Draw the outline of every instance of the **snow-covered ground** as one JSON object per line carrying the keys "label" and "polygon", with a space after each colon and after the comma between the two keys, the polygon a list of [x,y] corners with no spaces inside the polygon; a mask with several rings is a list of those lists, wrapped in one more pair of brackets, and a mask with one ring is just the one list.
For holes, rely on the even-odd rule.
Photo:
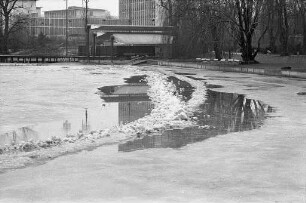
{"label": "snow-covered ground", "polygon": [[[193,69],[168,68],[162,67],[163,72],[174,71],[198,73],[196,77],[203,77],[208,83],[223,85],[218,91],[241,93],[246,94],[249,98],[261,100],[277,109],[260,129],[234,133],[219,136],[178,149],[150,149],[126,153],[118,152],[117,145],[106,145],[91,151],[85,151],[60,157],[43,164],[7,172],[0,175],[0,202],[305,202],[306,187],[306,134],[306,97],[295,93],[306,90],[305,81],[299,80],[251,75],[205,71]],[[190,82],[197,87],[193,99],[186,105],[171,93],[173,86],[165,81],[162,74],[150,72],[149,83],[151,87],[150,94],[156,104],[156,110],[149,116],[122,128],[117,128],[120,134],[113,134],[109,132],[97,140],[114,139],[120,139],[124,135],[131,135],[140,130],[144,132],[151,129],[156,124],[160,127],[167,125],[190,125],[191,121],[182,119],[197,107],[198,103],[205,95],[205,89],[200,82]],[[91,139],[80,144],[71,143],[74,148],[83,147],[85,143],[92,143]]]}

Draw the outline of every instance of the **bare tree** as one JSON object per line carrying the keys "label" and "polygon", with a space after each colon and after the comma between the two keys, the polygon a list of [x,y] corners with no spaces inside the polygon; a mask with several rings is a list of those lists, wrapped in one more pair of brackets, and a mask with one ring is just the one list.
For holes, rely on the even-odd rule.
{"label": "bare tree", "polygon": [[276,0],[268,0],[266,3],[265,8],[267,17],[268,27],[269,44],[269,48],[272,53],[275,53],[276,51],[276,42],[277,38],[279,35],[279,30],[277,26],[277,13],[275,9],[276,5]]}
{"label": "bare tree", "polygon": [[297,6],[298,11],[302,22],[303,32],[303,53],[306,54],[306,0],[295,0],[295,3]]}
{"label": "bare tree", "polygon": [[[241,49],[242,54],[242,58],[245,63],[255,63],[255,58],[257,54],[260,49],[260,42],[267,30],[267,25],[263,30],[257,40],[257,46],[256,50],[253,46],[253,43],[255,32],[258,27],[260,23],[260,17],[263,10],[264,0],[235,0],[234,5],[235,9],[234,18],[230,17],[231,21],[235,26],[239,45]],[[234,1],[228,0],[226,4],[233,4]]]}
{"label": "bare tree", "polygon": [[27,16],[20,13],[18,13],[18,8],[19,9],[23,8],[17,4],[19,0],[0,0],[0,19],[2,22],[0,23],[1,27],[0,35],[1,39],[1,44],[2,46],[0,50],[3,53],[7,54],[8,52],[9,39],[11,34],[18,31],[25,26],[25,25],[28,21],[28,20]]}
{"label": "bare tree", "polygon": [[179,33],[183,30],[179,28],[181,27],[183,18],[187,15],[191,8],[194,2],[194,0],[156,0],[157,4],[161,9],[164,15],[165,19],[163,23],[164,26],[173,26],[174,30],[174,34],[172,42],[172,55],[176,57],[180,55],[180,51],[182,51],[178,48],[179,40],[178,42]]}
{"label": "bare tree", "polygon": [[222,2],[219,0],[201,0],[198,7],[198,12],[200,16],[199,20],[200,18],[199,24],[203,26],[199,26],[202,30],[202,34],[206,35],[208,36],[202,36],[200,37],[204,38],[212,45],[216,59],[221,60],[222,56],[222,45],[221,47],[222,39],[222,33],[224,33],[224,29],[223,29],[225,25],[222,16],[222,6],[220,2]]}
{"label": "bare tree", "polygon": [[278,15],[278,23],[280,34],[280,40],[282,47],[282,55],[289,55],[288,47],[289,33],[289,28],[287,6],[287,1],[285,0],[276,0],[276,7]]}

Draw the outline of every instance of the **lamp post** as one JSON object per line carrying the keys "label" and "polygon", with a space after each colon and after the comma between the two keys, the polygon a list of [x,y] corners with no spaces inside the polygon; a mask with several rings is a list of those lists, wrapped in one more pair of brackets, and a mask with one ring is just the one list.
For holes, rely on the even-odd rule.
{"label": "lamp post", "polygon": [[89,38],[90,24],[88,27],[88,4],[89,0],[83,0],[85,3],[85,24],[86,40],[86,49],[87,61],[89,62],[90,51],[89,50]]}
{"label": "lamp post", "polygon": [[66,0],[66,14],[65,12],[66,16],[66,39],[65,44],[66,48],[65,46],[66,50],[66,58],[68,55],[68,0]]}
{"label": "lamp post", "polygon": [[93,33],[93,53],[92,54],[95,59],[96,53],[96,43],[97,33]]}
{"label": "lamp post", "polygon": [[129,19],[128,17],[129,21],[129,25],[132,25],[132,16],[131,18],[132,11],[131,13],[132,9],[131,7],[132,5],[131,0],[129,0],[128,4],[129,3],[128,9],[130,9],[128,11],[129,15],[128,13]]}
{"label": "lamp post", "polygon": [[111,42],[111,62],[113,65],[113,60],[114,46],[114,40],[115,38],[112,34],[110,38]]}

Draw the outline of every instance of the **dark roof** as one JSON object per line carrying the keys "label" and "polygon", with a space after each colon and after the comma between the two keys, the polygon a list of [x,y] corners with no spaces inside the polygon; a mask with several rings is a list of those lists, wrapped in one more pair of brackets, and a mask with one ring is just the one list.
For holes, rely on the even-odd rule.
{"label": "dark roof", "polygon": [[[68,7],[68,10],[83,10],[86,8],[75,6],[72,6]],[[104,9],[98,9],[88,8],[89,11],[107,11]],[[56,10],[44,11],[47,12],[51,12],[60,11],[64,11],[67,9],[59,9],[61,10]]]}

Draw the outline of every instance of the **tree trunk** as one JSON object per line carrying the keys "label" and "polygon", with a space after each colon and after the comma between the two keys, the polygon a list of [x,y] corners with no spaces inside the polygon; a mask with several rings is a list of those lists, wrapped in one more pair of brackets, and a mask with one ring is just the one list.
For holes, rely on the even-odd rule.
{"label": "tree trunk", "polygon": [[[3,53],[3,34],[2,29],[0,31],[0,53]],[[0,24],[0,28],[3,28],[2,27]]]}
{"label": "tree trunk", "polygon": [[275,33],[275,29],[274,25],[276,12],[275,11],[275,0],[270,0],[268,1],[267,2],[268,6],[267,4],[268,20],[268,25],[269,43],[269,47],[271,52],[274,53],[276,52],[276,43],[277,33]]}
{"label": "tree trunk", "polygon": [[255,56],[253,52],[252,41],[252,35],[250,34],[245,34],[243,31],[242,35],[246,35],[246,37],[242,36],[241,39],[243,38],[243,40],[240,46],[242,47],[242,58],[245,63],[254,63],[255,61]]}
{"label": "tree trunk", "polygon": [[288,55],[289,55],[288,50],[288,44],[289,32],[288,17],[286,8],[286,4],[285,0],[278,0],[277,4],[278,13],[278,17],[280,33],[280,41],[282,45],[282,51],[281,55],[285,56]]}
{"label": "tree trunk", "polygon": [[4,27],[3,40],[2,44],[3,43],[2,51],[4,54],[8,54],[8,47],[9,31],[9,15],[10,14],[4,16]]}
{"label": "tree trunk", "polygon": [[[303,13],[302,17],[303,31],[303,54],[306,54],[306,16],[304,12]],[[304,10],[305,12],[305,9]]]}
{"label": "tree trunk", "polygon": [[241,56],[243,60],[243,63],[258,63],[254,60],[257,54],[257,50],[255,53],[252,45],[253,35],[256,28],[258,24],[258,19],[257,17],[260,13],[260,9],[252,9],[255,5],[253,1],[247,1],[249,2],[236,0],[236,5],[237,15],[238,23],[237,21],[239,32],[239,45],[241,49],[242,54]]}
{"label": "tree trunk", "polygon": [[221,60],[222,59],[220,45],[220,39],[218,31],[218,29],[217,25],[212,25],[211,28],[211,32],[213,40],[213,45],[215,54],[215,58],[219,60]]}
{"label": "tree trunk", "polygon": [[269,47],[271,52],[274,53],[276,52],[276,36],[274,34],[274,30],[273,28],[269,28]]}

